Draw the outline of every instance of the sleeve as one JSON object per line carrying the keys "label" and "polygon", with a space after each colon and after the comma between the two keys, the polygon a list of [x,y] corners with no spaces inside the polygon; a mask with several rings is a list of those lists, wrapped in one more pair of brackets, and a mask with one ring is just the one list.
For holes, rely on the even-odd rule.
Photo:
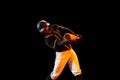
{"label": "sleeve", "polygon": [[61,46],[71,44],[70,41],[58,40],[57,40],[56,44],[57,46]]}
{"label": "sleeve", "polygon": [[[70,33],[76,36],[76,39],[74,40],[70,40],[70,42],[71,44],[75,44],[80,42],[83,41],[83,36],[80,34],[75,33],[75,32],[70,29],[66,27],[61,27],[64,31],[66,33]],[[71,38],[72,38],[72,37],[71,36]]]}
{"label": "sleeve", "polygon": [[61,32],[68,33],[73,33],[71,34],[77,35],[77,33],[76,33],[72,30],[70,28],[64,27],[61,25],[57,24],[53,24],[52,26],[54,29],[55,31],[57,29],[61,31]]}
{"label": "sleeve", "polygon": [[62,30],[66,33],[70,33],[76,35],[78,34],[76,33],[72,30],[66,27],[61,27]]}
{"label": "sleeve", "polygon": [[56,39],[52,37],[53,38],[46,38],[45,41],[46,45],[49,47],[54,49],[56,45],[57,39]]}
{"label": "sleeve", "polygon": [[62,46],[70,44],[70,41],[59,40],[54,37],[48,37],[50,38],[45,38],[45,42],[48,47],[55,49],[57,45],[58,46]]}

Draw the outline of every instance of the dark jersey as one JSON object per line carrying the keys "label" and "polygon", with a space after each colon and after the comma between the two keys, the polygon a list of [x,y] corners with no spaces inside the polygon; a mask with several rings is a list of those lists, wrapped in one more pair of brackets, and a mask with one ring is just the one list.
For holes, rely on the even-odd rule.
{"label": "dark jersey", "polygon": [[72,47],[70,42],[68,41],[63,41],[63,35],[66,33],[71,33],[76,35],[76,33],[75,33],[71,30],[70,29],[57,24],[53,24],[55,25],[51,25],[53,32],[53,33],[45,36],[45,39],[46,45],[52,48],[56,51],[59,52],[67,50],[71,48]]}

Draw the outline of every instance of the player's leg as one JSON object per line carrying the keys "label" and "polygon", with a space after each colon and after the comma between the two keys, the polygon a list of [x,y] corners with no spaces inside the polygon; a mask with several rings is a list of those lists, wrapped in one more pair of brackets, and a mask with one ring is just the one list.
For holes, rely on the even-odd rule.
{"label": "player's leg", "polygon": [[57,79],[63,70],[63,69],[65,66],[70,56],[69,51],[64,51],[62,52],[56,52],[56,56],[53,70],[50,75],[51,79],[53,80]]}
{"label": "player's leg", "polygon": [[75,78],[77,80],[84,80],[83,75],[81,73],[80,75],[76,75]]}
{"label": "player's leg", "polygon": [[73,49],[71,49],[70,53],[71,51],[71,56],[68,62],[69,66],[70,69],[74,76],[75,76],[76,80],[83,80],[82,75],[82,71],[80,67],[79,61],[77,55]]}
{"label": "player's leg", "polygon": [[49,74],[45,80],[52,80]]}

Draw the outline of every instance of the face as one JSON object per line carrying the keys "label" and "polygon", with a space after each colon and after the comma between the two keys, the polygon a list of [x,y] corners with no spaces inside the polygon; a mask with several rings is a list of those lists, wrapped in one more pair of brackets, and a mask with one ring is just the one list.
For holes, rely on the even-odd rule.
{"label": "face", "polygon": [[47,26],[44,31],[43,33],[46,34],[51,34],[52,32],[51,28],[48,26]]}

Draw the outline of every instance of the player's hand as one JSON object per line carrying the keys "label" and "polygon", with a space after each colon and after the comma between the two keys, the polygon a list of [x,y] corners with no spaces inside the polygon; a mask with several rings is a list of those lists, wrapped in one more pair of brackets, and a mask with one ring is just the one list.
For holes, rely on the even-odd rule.
{"label": "player's hand", "polygon": [[80,34],[78,34],[77,37],[78,40],[82,41],[83,40],[83,36]]}

